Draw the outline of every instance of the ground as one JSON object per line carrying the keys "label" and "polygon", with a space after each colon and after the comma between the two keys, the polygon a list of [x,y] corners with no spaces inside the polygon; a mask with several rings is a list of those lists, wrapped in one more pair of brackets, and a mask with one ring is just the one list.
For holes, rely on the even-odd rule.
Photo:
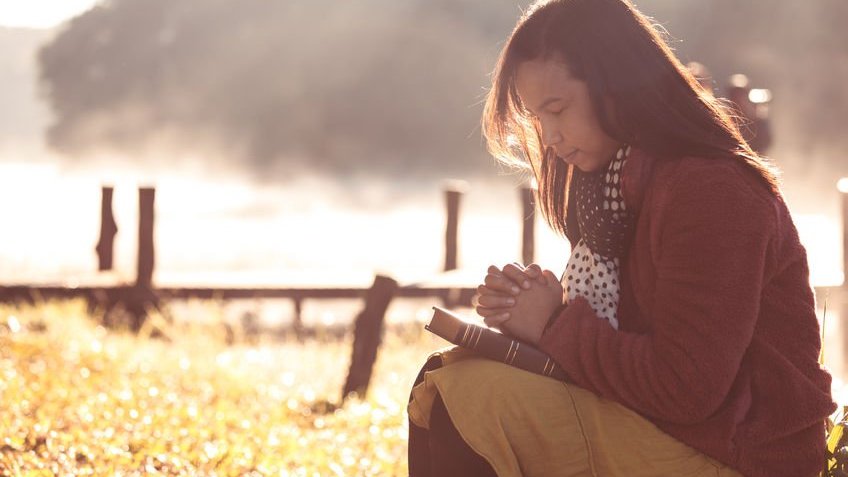
{"label": "ground", "polygon": [[0,400],[4,409],[0,417],[0,475],[284,475],[309,476],[406,475],[407,427],[405,409],[410,384],[428,352],[447,344],[415,327],[386,335],[367,397],[350,399],[336,409],[349,362],[351,338],[313,338],[302,344],[293,339],[261,340],[256,344],[226,344],[225,333],[207,326],[168,330],[169,341],[100,328],[79,301],[0,310]]}

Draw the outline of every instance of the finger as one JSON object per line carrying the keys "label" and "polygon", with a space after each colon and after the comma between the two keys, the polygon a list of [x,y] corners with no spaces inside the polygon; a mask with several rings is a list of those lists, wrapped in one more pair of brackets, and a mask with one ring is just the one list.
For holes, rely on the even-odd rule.
{"label": "finger", "polygon": [[478,306],[474,308],[478,315],[485,318],[499,315],[508,312],[508,309],[501,308],[497,308]]}
{"label": "finger", "polygon": [[543,270],[543,275],[549,283],[553,284],[559,282],[559,278],[550,270]]}
{"label": "finger", "polygon": [[507,313],[502,313],[495,315],[491,316],[484,319],[484,321],[487,326],[496,328],[500,326],[504,323],[509,320],[511,314]]}
{"label": "finger", "polygon": [[532,279],[536,280],[543,285],[547,285],[547,280],[544,275],[541,266],[535,263],[528,265],[525,269],[526,274]]}
{"label": "finger", "polygon": [[[484,285],[477,285],[477,295],[511,295],[511,289],[506,290],[502,290],[496,286],[491,286],[483,284]],[[493,283],[498,281],[498,278],[491,278],[490,281],[494,281]],[[507,281],[504,283],[513,283],[508,281]]]}
{"label": "finger", "polygon": [[495,308],[507,308],[511,307],[516,303],[515,299],[510,295],[481,295],[478,300],[478,304],[484,307]]}
{"label": "finger", "polygon": [[484,284],[478,287],[478,292],[482,294],[508,294],[517,295],[521,291],[517,284],[502,275],[487,275],[485,279]]}
{"label": "finger", "polygon": [[521,266],[514,264],[509,264],[504,267],[503,272],[504,276],[505,276],[511,280],[516,284],[525,289],[530,289],[530,278],[524,271],[523,267],[519,268]]}
{"label": "finger", "polygon": [[490,265],[487,270],[487,274],[499,275],[503,272],[502,271],[501,269],[494,265]]}
{"label": "finger", "polygon": [[485,285],[481,285],[477,288],[477,292],[471,297],[471,306],[475,307],[482,304],[484,306],[492,306],[489,304],[495,304],[495,306],[500,306],[507,307],[515,304],[514,298],[512,303],[508,303],[505,299],[514,297],[514,295],[510,293],[497,291],[484,286]]}

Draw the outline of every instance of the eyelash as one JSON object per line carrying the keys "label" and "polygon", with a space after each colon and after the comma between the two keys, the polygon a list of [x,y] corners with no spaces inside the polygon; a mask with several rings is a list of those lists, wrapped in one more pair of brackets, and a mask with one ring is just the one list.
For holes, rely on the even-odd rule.
{"label": "eyelash", "polygon": [[[563,107],[563,108],[557,111],[549,111],[548,113],[554,116],[554,117],[558,117],[563,113],[566,108]],[[536,115],[532,113],[528,113],[530,117],[534,120],[538,121],[539,117]]]}

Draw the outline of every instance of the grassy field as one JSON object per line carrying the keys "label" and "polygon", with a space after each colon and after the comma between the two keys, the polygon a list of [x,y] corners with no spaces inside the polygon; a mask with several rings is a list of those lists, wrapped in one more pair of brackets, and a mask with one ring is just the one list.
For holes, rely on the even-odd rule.
{"label": "grassy field", "polygon": [[[267,336],[252,344],[229,344],[226,329],[214,321],[189,321],[159,328],[167,339],[150,339],[153,327],[144,328],[139,335],[105,329],[86,313],[84,302],[45,303],[36,307],[0,307],[0,476],[105,475],[128,476],[155,475],[262,476],[407,476],[407,427],[405,407],[411,382],[427,354],[447,344],[413,324],[387,333],[377,361],[369,393],[364,399],[352,398],[339,407],[340,394],[349,363],[352,337],[334,338],[329,333],[304,341]],[[848,475],[848,435],[843,413],[838,413],[828,440],[829,460],[824,476]]]}
{"label": "grassy field", "polygon": [[311,476],[406,475],[407,428],[405,409],[410,384],[427,353],[446,344],[415,327],[386,335],[366,399],[350,399],[336,410],[350,357],[351,336],[341,340],[315,339],[303,344],[292,340],[226,345],[222,331],[217,327],[197,326],[168,330],[169,340],[137,337],[124,332],[106,331],[87,315],[83,302],[65,302],[22,308],[0,308],[0,476],[15,475],[274,475]]}

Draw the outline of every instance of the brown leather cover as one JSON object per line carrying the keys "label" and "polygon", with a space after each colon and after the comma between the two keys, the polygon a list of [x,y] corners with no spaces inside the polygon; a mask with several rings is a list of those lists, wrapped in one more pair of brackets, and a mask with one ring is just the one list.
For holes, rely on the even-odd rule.
{"label": "brown leather cover", "polygon": [[425,329],[459,346],[474,350],[482,356],[491,359],[538,374],[554,378],[561,381],[567,381],[567,374],[556,364],[552,358],[534,346],[505,335],[496,330],[469,322],[459,315],[441,307],[433,306],[434,314],[429,324],[425,325]]}

